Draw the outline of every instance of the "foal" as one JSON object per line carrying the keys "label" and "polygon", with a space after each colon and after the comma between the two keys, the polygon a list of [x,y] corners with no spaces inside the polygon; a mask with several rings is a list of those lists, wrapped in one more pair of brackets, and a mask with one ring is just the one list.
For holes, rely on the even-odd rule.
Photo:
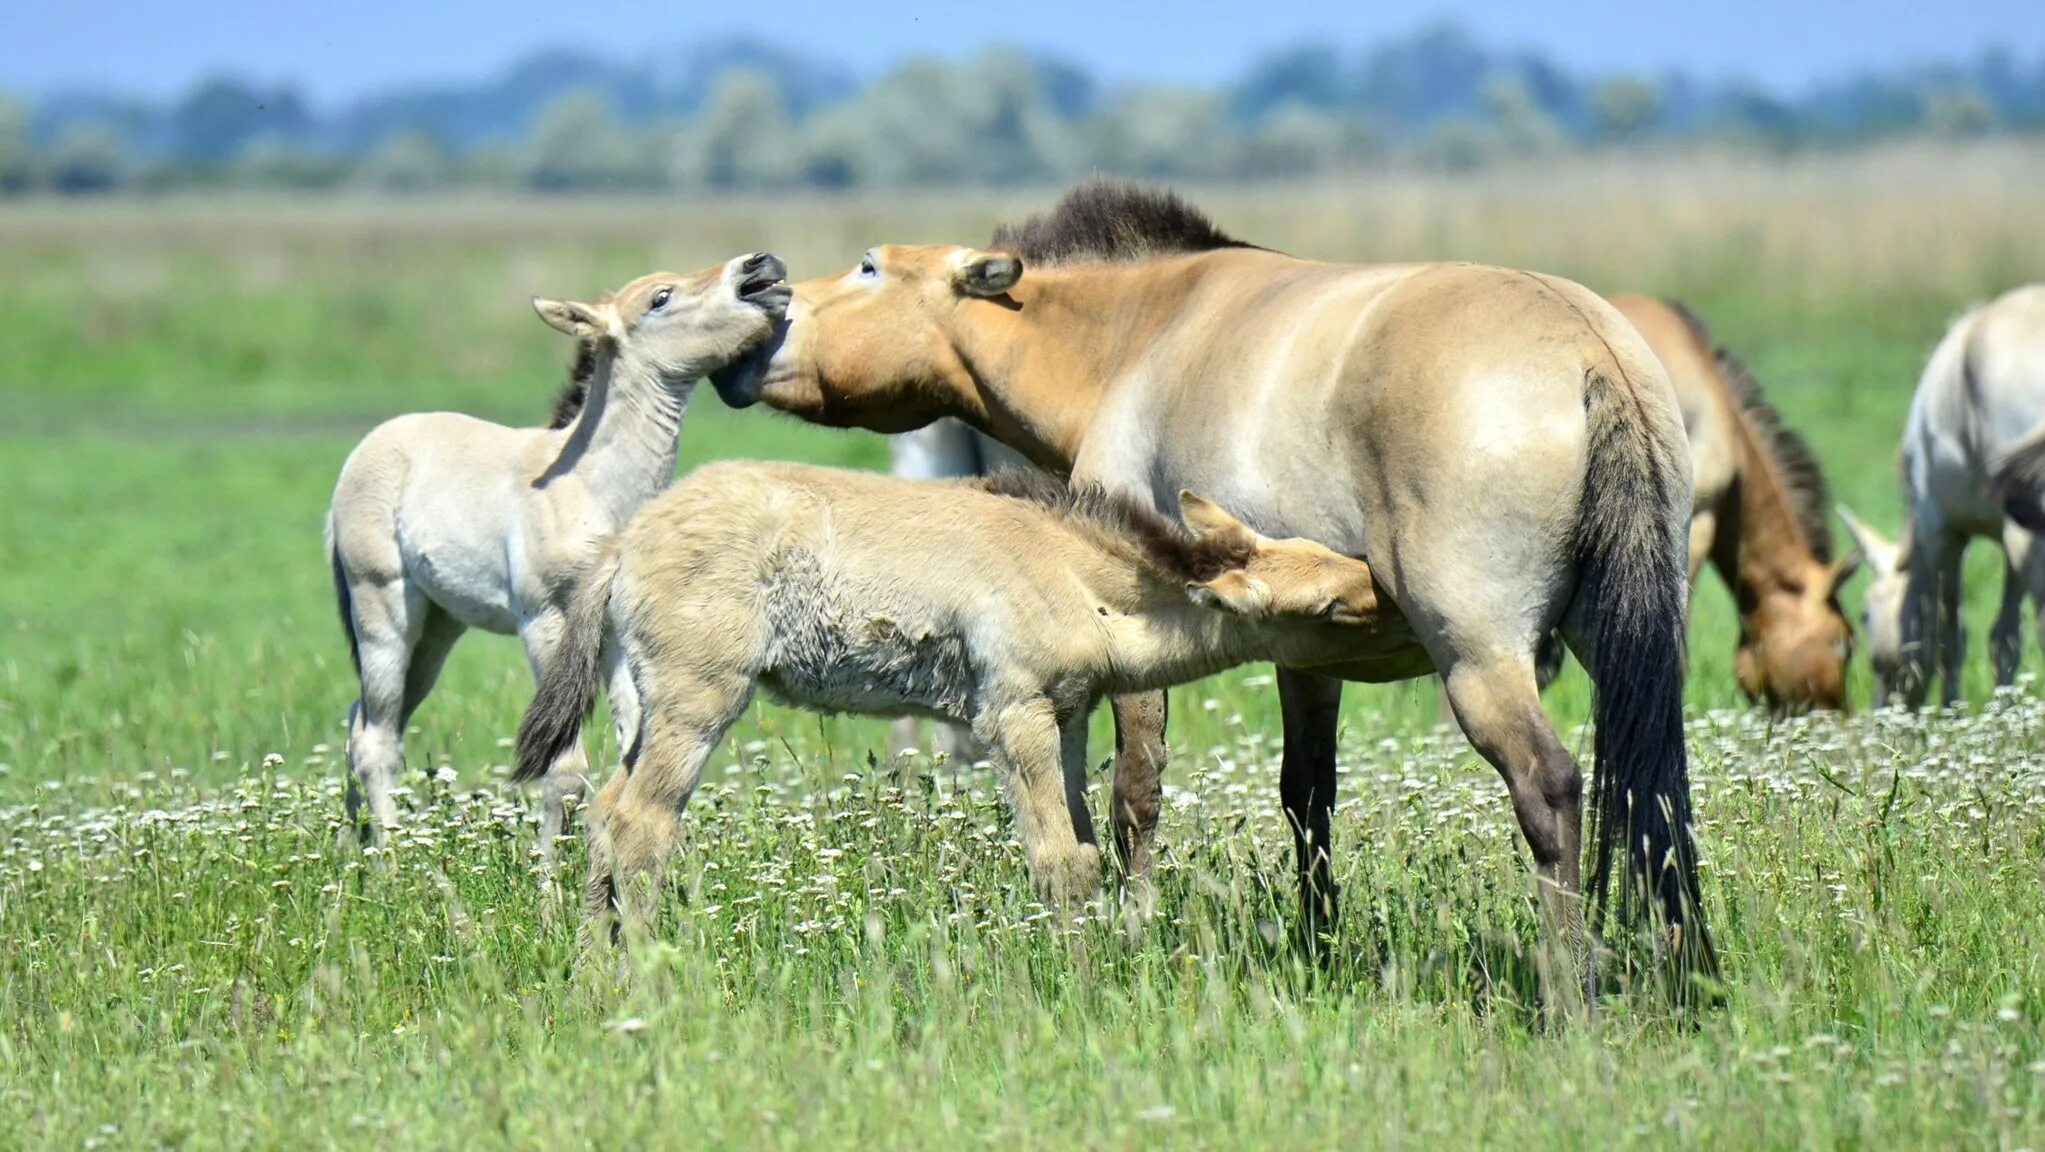
{"label": "foal", "polygon": [[1033,882],[1046,900],[1070,905],[1099,890],[1101,862],[1083,797],[1087,717],[1103,695],[1179,684],[1254,659],[1306,667],[1355,658],[1392,632],[1391,643],[1409,643],[1401,616],[1388,610],[1383,628],[1370,567],[1305,539],[1267,540],[1191,493],[1180,495],[1188,530],[1130,501],[1026,471],[965,483],[933,483],[788,464],[728,462],[701,468],[647,507],[619,534],[573,598],[559,658],[542,669],[540,689],[518,733],[518,775],[529,779],[573,752],[607,664],[624,765],[592,806],[587,916],[592,927],[617,907],[628,925],[645,926],[685,806],[710,755],[758,686],[797,706],[866,714],[917,714],[965,724],[988,749],[1010,796]]}
{"label": "foal", "polygon": [[[361,829],[364,805],[378,830],[396,826],[393,782],[403,766],[402,738],[410,716],[430,691],[453,644],[469,627],[519,636],[536,672],[551,662],[569,592],[596,556],[599,543],[672,480],[683,408],[696,381],[763,342],[781,321],[789,297],[780,260],[758,252],[691,275],[659,273],[639,278],[594,304],[533,300],[544,322],[581,342],[576,390],[563,397],[552,428],[516,430],[451,412],[401,416],[377,427],[354,449],[342,469],[327,520],[327,551],[361,692],[349,715],[349,820]],[[587,766],[578,746],[547,768],[540,850],[550,853],[568,797],[581,795]]]}

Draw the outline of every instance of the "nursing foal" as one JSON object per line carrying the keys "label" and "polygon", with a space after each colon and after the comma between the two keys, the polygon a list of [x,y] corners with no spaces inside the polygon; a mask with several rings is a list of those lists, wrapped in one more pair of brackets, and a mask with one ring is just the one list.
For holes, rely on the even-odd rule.
{"label": "nursing foal", "polygon": [[[404,415],[378,426],[354,449],[342,469],[327,520],[327,551],[361,692],[348,717],[349,822],[390,829],[398,822],[392,789],[403,763],[402,736],[410,717],[431,689],[454,642],[469,628],[519,636],[537,674],[558,644],[568,593],[596,556],[598,544],[672,481],[684,405],[696,381],[764,341],[781,320],[789,299],[783,264],[770,254],[756,253],[689,275],[659,273],[639,278],[593,304],[534,300],[543,321],[580,341],[576,377],[548,429],[510,428],[451,412]],[[540,850],[549,854],[567,799],[582,792],[587,768],[579,748],[548,767]]]}
{"label": "nursing foal", "polygon": [[1132,500],[1025,471],[971,482],[935,483],[789,464],[730,462],[701,468],[650,504],[620,533],[574,597],[558,658],[547,665],[518,737],[518,775],[529,779],[571,754],[605,675],[625,764],[592,805],[587,913],[593,928],[618,908],[628,925],[646,925],[683,810],[709,757],[758,686],[793,704],[834,712],[923,715],[968,725],[990,754],[1009,794],[1032,880],[1046,900],[1068,906],[1098,891],[1100,856],[1084,799],[1087,719],[1104,694],[1177,685],[1247,661],[1276,659],[1296,668],[1350,658],[1380,642],[1412,643],[1397,612],[1382,629],[1370,567],[1311,541],[1264,539],[1213,504],[1181,493],[1186,529]]}

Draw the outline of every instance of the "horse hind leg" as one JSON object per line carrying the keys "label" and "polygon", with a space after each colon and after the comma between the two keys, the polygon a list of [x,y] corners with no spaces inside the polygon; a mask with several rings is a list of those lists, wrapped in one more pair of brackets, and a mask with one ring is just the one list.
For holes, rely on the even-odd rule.
{"label": "horse hind leg", "polygon": [[1538,962],[1545,1004],[1555,1009],[1572,1003],[1579,992],[1589,994],[1594,981],[1581,892],[1582,774],[1540,707],[1531,652],[1526,657],[1459,661],[1443,677],[1456,718],[1473,746],[1497,770],[1506,783],[1519,824],[1534,859],[1546,940]]}
{"label": "horse hind leg", "polygon": [[614,911],[620,921],[611,938],[651,930],[663,884],[664,869],[678,838],[682,812],[700,781],[704,765],[751,697],[751,681],[742,675],[662,672],[658,682],[646,686],[638,701],[641,736],[623,768],[603,790],[592,812],[590,853],[591,873],[587,889],[586,926]]}
{"label": "horse hind leg", "polygon": [[1162,806],[1162,777],[1168,756],[1165,738],[1168,719],[1167,695],[1163,691],[1116,697],[1111,701],[1116,739],[1113,790],[1113,828],[1116,849],[1124,875],[1138,895],[1148,898],[1155,834]]}
{"label": "horse hind leg", "polygon": [[1990,648],[1996,688],[2005,688],[2013,684],[2022,656],[2022,604],[2030,589],[2031,569],[2035,566],[2031,559],[2031,535],[2013,522],[2006,522],[2003,534],[2005,565],[2003,592],[1997,615],[1990,631]]}
{"label": "horse hind leg", "polygon": [[351,713],[347,749],[350,776],[346,797],[348,822],[365,841],[397,827],[398,819],[393,789],[403,767],[403,738],[412,665],[432,608],[421,591],[401,574],[384,581],[351,580],[349,606],[359,667],[360,695]]}

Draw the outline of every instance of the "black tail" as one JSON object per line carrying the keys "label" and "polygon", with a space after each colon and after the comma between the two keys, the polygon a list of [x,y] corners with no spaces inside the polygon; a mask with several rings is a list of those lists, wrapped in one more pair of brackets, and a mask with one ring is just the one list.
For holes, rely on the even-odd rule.
{"label": "black tail", "polygon": [[2045,532],[2045,427],[2033,432],[1994,467],[1991,482],[1993,494],[2007,517],[2031,532]]}
{"label": "black tail", "polygon": [[330,522],[327,537],[327,552],[338,605],[339,616],[346,635],[352,664],[359,679],[361,673],[361,662],[358,638],[352,611],[352,598],[346,573],[339,557]]}
{"label": "black tail", "polygon": [[565,630],[551,663],[540,671],[538,689],[523,718],[516,739],[514,779],[524,781],[540,778],[580,737],[582,728],[593,709],[600,682],[600,663],[612,583],[618,567],[616,553],[607,551],[576,588],[568,609]]}
{"label": "black tail", "polygon": [[1624,856],[1625,872],[1617,898],[1620,921],[1635,924],[1657,910],[1673,943],[1682,974],[1716,975],[1716,963],[1702,914],[1694,848],[1683,717],[1684,639],[1687,615],[1686,534],[1689,499],[1683,477],[1683,442],[1663,443],[1643,421],[1631,388],[1594,375],[1588,382],[1589,460],[1577,530],[1579,584],[1575,606],[1594,620],[1595,733],[1593,863],[1589,892],[1600,923],[1608,906],[1613,861]]}

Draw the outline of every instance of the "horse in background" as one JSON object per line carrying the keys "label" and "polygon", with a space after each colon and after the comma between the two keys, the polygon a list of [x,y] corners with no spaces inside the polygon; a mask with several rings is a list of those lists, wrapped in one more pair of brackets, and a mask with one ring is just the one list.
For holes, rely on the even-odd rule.
{"label": "horse in background", "polygon": [[1969,542],[1983,537],[2001,544],[2005,557],[2003,593],[1989,639],[1996,685],[2012,684],[2022,656],[2022,603],[2027,596],[2045,605],[2045,557],[2034,534],[2045,529],[2045,284],[2016,289],[1954,321],[1927,361],[1909,411],[1899,457],[1906,518],[1900,541],[1884,537],[1843,506],[1839,510],[1868,560],[1872,576],[1864,598],[1864,623],[1877,703],[1921,707],[1937,674],[1944,705],[1958,700],[1966,639],[1960,616],[1962,561]]}
{"label": "horse in background", "polygon": [[[370,431],[344,462],[326,521],[327,554],[360,691],[348,719],[348,821],[373,836],[398,825],[393,786],[403,766],[403,734],[412,715],[431,690],[453,645],[468,628],[519,636],[536,675],[545,670],[559,642],[568,594],[595,556],[598,544],[672,481],[685,402],[698,379],[769,339],[790,298],[781,261],[758,252],[690,275],[658,273],[637,279],[593,304],[535,299],[533,305],[545,323],[579,342],[574,374],[547,428],[510,428],[454,412],[418,413],[395,418]],[[540,852],[550,854],[567,805],[584,791],[587,766],[579,746],[547,771]]]}

